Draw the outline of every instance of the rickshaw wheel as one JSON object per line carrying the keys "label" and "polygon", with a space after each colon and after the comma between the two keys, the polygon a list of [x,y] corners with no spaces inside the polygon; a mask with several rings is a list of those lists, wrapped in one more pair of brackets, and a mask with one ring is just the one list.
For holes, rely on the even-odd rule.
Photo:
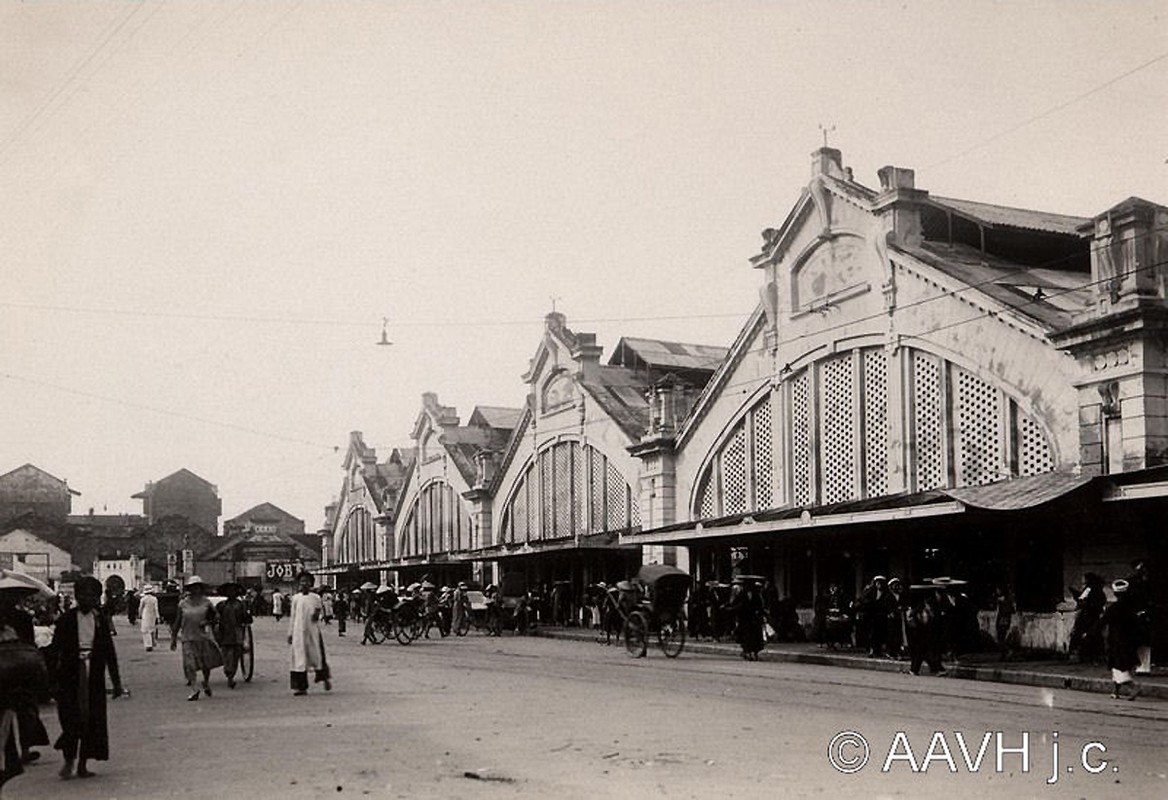
{"label": "rickshaw wheel", "polygon": [[648,620],[642,612],[634,611],[625,621],[623,629],[623,636],[627,652],[634,657],[638,658],[646,656],[647,648]]}
{"label": "rickshaw wheel", "polygon": [[683,650],[686,640],[686,634],[684,623],[678,620],[663,623],[658,633],[658,642],[665,655],[670,658],[677,658]]}
{"label": "rickshaw wheel", "polygon": [[394,636],[401,645],[408,645],[413,641],[412,630],[412,624],[401,620],[395,617],[393,624],[393,632]]}
{"label": "rickshaw wheel", "polygon": [[254,640],[251,626],[247,625],[241,663],[244,682],[250,682],[254,674]]}

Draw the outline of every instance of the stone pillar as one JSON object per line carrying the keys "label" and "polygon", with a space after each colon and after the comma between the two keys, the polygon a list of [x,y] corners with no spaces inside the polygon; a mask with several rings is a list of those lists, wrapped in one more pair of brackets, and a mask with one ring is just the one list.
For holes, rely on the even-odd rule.
{"label": "stone pillar", "polygon": [[1168,248],[1168,208],[1131,197],[1082,226],[1079,231],[1091,237],[1091,307],[1069,328],[1051,334],[1051,341],[1074,356],[1080,365],[1083,377],[1079,382],[1080,464],[1083,474],[1090,475],[1136,470],[1168,463]]}

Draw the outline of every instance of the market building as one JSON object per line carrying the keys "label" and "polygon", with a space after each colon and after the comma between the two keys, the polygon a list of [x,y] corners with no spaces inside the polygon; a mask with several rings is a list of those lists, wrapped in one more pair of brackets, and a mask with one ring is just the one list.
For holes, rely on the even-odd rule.
{"label": "market building", "polygon": [[[1155,466],[1168,462],[1168,399],[1164,321],[1168,316],[1168,209],[1133,198],[1091,219],[932,196],[916,186],[913,170],[885,166],[874,189],[857,182],[834,148],[812,153],[812,178],[781,225],[763,231],[764,247],[751,261],[760,274],[760,303],[689,413],[678,413],[666,388],[660,390],[643,435],[630,451],[642,460],[641,511],[655,523],[621,538],[630,544],[688,546],[693,573],[701,580],[727,580],[735,569],[763,574],[805,609],[834,582],[854,596],[876,573],[919,579],[942,576],[966,579],[981,599],[996,586],[1007,586],[1033,621],[1032,640],[1048,637],[1057,605],[1086,569],[1121,578],[1133,557],[1148,557],[1165,574],[1164,543],[1150,518],[1127,510],[1121,527],[1120,508],[1156,498],[1127,484],[1159,485]],[[1096,474],[1126,474],[1124,490]]]}
{"label": "market building", "polygon": [[[606,365],[594,334],[572,331],[562,313],[552,312],[545,318],[545,330],[523,378],[528,388],[527,401],[510,439],[498,457],[484,458],[480,492],[491,501],[481,524],[490,532],[474,557],[495,565],[493,578],[512,572],[523,573],[527,587],[543,592],[558,584],[578,598],[587,585],[599,581],[617,581],[631,574],[642,561],[641,547],[621,541],[621,536],[642,527],[642,463],[628,452],[648,430],[650,387],[667,384],[676,388],[680,403],[695,395],[727,356],[725,348],[636,338],[621,338]],[[645,557],[665,563],[677,562],[675,548],[659,546]]]}
{"label": "market building", "polygon": [[399,512],[394,521],[387,551],[394,554],[389,564],[398,583],[405,584],[427,577],[438,586],[465,580],[484,585],[495,580],[490,565],[473,556],[490,543],[490,494],[486,490],[499,458],[511,439],[522,412],[518,409],[476,406],[464,426],[455,408],[442,405],[434,393],[425,393],[411,435],[415,447],[412,459],[413,466],[403,488]]}
{"label": "market building", "polygon": [[395,551],[388,542],[399,507],[403,487],[413,468],[413,455],[411,451],[393,448],[385,462],[378,462],[376,449],[367,446],[360,430],[350,433],[350,441],[342,465],[345,475],[337,499],[325,508],[325,523],[320,533],[322,566],[319,572],[335,585],[344,588],[356,587],[367,581],[382,583],[386,577],[384,570]]}

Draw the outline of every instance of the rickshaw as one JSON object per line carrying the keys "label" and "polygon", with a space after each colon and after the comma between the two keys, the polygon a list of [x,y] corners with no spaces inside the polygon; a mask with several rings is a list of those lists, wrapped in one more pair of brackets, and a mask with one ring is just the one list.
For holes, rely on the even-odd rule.
{"label": "rickshaw", "polygon": [[659,646],[666,657],[675,658],[682,653],[686,639],[685,603],[692,582],[688,573],[675,567],[666,565],[646,565],[641,567],[633,583],[638,588],[639,598],[635,607],[625,620],[622,633],[626,648],[630,655],[640,658],[646,655],[649,633],[656,633]]}

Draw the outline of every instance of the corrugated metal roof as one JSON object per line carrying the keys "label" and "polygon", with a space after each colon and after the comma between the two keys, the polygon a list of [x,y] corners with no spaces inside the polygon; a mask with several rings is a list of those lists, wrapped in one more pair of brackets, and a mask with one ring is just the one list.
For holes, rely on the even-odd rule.
{"label": "corrugated metal roof", "polygon": [[[1075,313],[1086,309],[1092,299],[1090,288],[1091,276],[1089,272],[1043,268],[1030,268],[998,258],[962,244],[946,244],[926,241],[920,246],[893,245],[892,249],[908,254],[1051,329],[1060,329],[1071,325]],[[1043,297],[1036,296],[1036,289],[1043,287]]]}
{"label": "corrugated metal roof", "polygon": [[1088,218],[990,204],[931,195],[929,199],[933,204],[956,212],[976,220],[986,225],[1018,228],[1070,235],[1079,235],[1076,228],[1092,220]]}
{"label": "corrugated metal roof", "polygon": [[632,337],[622,337],[611,359],[609,364],[627,364],[626,354],[622,352],[622,348],[626,348],[636,357],[648,365],[676,369],[693,369],[715,371],[729,353],[728,348],[716,346],[691,344]]}
{"label": "corrugated metal roof", "polygon": [[512,430],[518,423],[523,413],[523,408],[513,408],[486,406],[476,406],[472,414],[472,420],[478,417],[489,427],[508,430]]}
{"label": "corrugated metal roof", "polygon": [[1083,487],[1091,482],[1093,478],[1055,472],[1031,476],[1018,477],[979,486],[943,490],[947,495],[968,506],[985,510],[1004,511],[1032,508],[1051,501]]}

